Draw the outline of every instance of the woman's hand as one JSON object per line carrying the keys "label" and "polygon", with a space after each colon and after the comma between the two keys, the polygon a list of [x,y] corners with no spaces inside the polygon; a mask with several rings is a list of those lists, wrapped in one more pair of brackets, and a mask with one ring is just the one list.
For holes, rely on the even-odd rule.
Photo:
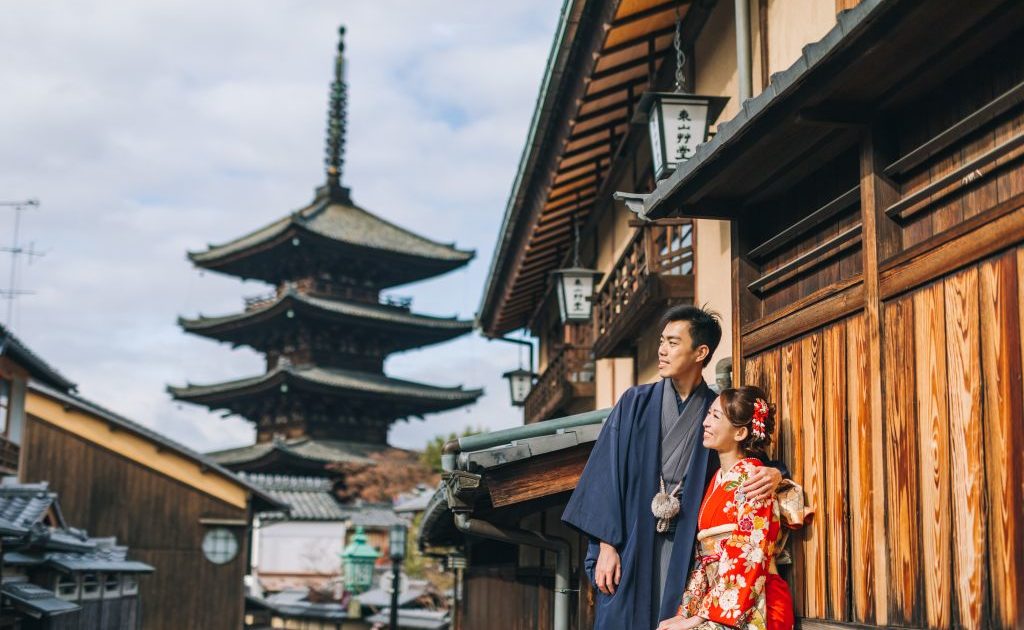
{"label": "woman's hand", "polygon": [[776,468],[769,466],[761,466],[756,468],[750,476],[744,483],[741,488],[748,501],[757,501],[769,499],[774,495],[783,478],[782,473]]}
{"label": "woman's hand", "polygon": [[695,627],[705,621],[702,617],[696,616],[690,617],[676,616],[662,621],[657,628],[657,630],[689,630]]}

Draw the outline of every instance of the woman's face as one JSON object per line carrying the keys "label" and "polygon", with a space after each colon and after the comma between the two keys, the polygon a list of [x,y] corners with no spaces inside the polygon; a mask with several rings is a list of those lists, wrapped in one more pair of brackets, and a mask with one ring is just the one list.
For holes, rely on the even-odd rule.
{"label": "woman's face", "polygon": [[735,428],[726,417],[722,407],[721,397],[717,397],[713,402],[703,422],[703,446],[721,453],[731,451],[738,448],[739,443],[746,437],[746,428]]}

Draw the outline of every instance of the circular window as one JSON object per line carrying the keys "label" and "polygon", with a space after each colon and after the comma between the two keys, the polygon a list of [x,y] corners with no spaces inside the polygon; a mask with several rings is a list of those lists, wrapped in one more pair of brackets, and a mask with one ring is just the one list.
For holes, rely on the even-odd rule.
{"label": "circular window", "polygon": [[210,530],[205,534],[202,545],[202,550],[206,558],[213,563],[218,564],[226,564],[235,558],[238,552],[239,547],[237,539],[234,533],[226,528],[215,528]]}

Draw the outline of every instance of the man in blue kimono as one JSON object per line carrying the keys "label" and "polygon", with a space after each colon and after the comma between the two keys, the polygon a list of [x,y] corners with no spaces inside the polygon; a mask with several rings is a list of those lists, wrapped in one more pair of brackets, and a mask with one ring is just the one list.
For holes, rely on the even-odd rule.
{"label": "man in blue kimono", "polygon": [[[703,447],[701,426],[708,409],[717,395],[704,382],[702,374],[721,339],[722,329],[715,314],[694,306],[676,306],[664,314],[658,352],[660,381],[630,388],[621,397],[605,423],[578,484],[561,519],[588,536],[590,542],[584,568],[598,590],[594,630],[653,630],[661,620],[675,617],[690,568],[697,528],[697,515],[707,484],[719,466],[717,454]],[[766,466],[743,486],[750,499],[771,495],[782,480],[782,472]],[[652,501],[658,493],[662,506],[669,496],[679,497],[679,511],[660,522],[652,510]]]}

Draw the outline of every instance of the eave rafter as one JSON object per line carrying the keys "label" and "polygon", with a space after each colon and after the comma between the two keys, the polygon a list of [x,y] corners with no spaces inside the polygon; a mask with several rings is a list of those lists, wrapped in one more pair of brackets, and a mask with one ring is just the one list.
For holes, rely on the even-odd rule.
{"label": "eave rafter", "polygon": [[[540,167],[549,171],[538,208],[530,210],[528,204],[522,219],[530,222],[510,246],[505,266],[493,272],[502,276],[491,280],[494,286],[484,300],[492,302],[482,323],[486,334],[499,334],[522,325],[547,287],[549,272],[559,264],[571,245],[573,222],[585,220],[593,210],[620,144],[626,136],[638,101],[670,55],[678,9],[685,18],[690,0],[611,0],[606,15],[615,16],[590,28],[601,28],[599,43],[582,64],[583,70],[565,74],[560,90],[574,100],[566,104],[567,118],[548,121],[552,125],[568,124],[567,132],[557,140],[557,148],[549,161]],[[570,81],[581,86],[582,96],[574,96]],[[536,200],[538,193],[522,194],[522,200]]]}

